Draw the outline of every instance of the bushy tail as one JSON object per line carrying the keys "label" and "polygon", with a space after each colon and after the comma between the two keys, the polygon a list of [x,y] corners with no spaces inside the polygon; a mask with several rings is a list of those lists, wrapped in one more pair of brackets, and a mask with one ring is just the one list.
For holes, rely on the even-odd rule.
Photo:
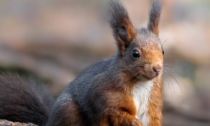
{"label": "bushy tail", "polygon": [[49,112],[50,107],[52,103],[52,98],[47,91],[42,88],[37,86],[33,81],[23,79],[20,77],[16,75],[7,75],[3,74],[5,75],[0,75],[0,119],[6,119],[11,121],[24,122],[30,122],[38,125],[41,126],[45,124],[48,118]]}

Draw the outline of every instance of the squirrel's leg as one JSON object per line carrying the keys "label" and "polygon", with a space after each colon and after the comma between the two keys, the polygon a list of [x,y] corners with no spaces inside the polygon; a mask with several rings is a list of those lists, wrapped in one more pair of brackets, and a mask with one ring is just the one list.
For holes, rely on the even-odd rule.
{"label": "squirrel's leg", "polygon": [[[136,117],[137,112],[134,103],[133,98],[128,94],[122,93],[124,92],[112,91],[107,92],[109,91],[100,94],[104,94],[99,98],[94,98],[102,101],[97,102],[100,103],[104,103],[102,104],[97,104],[98,107],[100,107],[100,110],[103,110],[100,114],[99,118],[100,122],[100,126],[143,126],[141,122]],[[100,95],[95,95],[96,97]]]}
{"label": "squirrel's leg", "polygon": [[109,108],[107,109],[106,109],[104,114],[105,114],[104,118],[102,118],[100,122],[100,126],[143,126],[143,125],[135,116],[131,115],[128,113],[124,111],[113,108]]}
{"label": "squirrel's leg", "polygon": [[77,104],[76,103],[73,99],[69,100],[61,100],[54,104],[56,105],[50,110],[52,111],[50,115],[49,119],[46,126],[84,126],[83,121],[83,117],[82,117]]}

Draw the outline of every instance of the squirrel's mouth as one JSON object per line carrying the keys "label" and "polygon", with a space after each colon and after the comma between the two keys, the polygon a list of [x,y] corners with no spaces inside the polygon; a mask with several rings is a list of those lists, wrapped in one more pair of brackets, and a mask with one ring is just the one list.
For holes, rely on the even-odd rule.
{"label": "squirrel's mouth", "polygon": [[158,76],[159,75],[154,75],[150,76],[152,75],[148,76],[143,75],[142,77],[148,80],[151,80]]}
{"label": "squirrel's mouth", "polygon": [[138,74],[134,74],[136,75],[132,77],[134,77],[138,80],[151,80],[157,77],[162,74],[162,69],[158,71],[153,69],[148,69],[147,67],[147,69],[140,67],[138,67],[138,68],[132,71],[133,72]]}
{"label": "squirrel's mouth", "polygon": [[151,80],[159,76],[161,74],[159,73],[153,72],[150,72],[142,74],[140,78],[146,80]]}

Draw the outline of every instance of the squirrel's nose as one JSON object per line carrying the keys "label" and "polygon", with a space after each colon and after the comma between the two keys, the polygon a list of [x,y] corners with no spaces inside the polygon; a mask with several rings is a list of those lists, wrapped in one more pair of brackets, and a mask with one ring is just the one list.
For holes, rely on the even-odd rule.
{"label": "squirrel's nose", "polygon": [[153,71],[158,75],[161,70],[162,70],[162,66],[158,65],[154,65],[156,66],[153,66]]}

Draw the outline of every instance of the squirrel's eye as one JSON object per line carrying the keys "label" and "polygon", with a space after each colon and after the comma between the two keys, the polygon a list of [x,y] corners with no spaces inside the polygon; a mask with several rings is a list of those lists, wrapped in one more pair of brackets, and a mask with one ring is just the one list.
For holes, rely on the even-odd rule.
{"label": "squirrel's eye", "polygon": [[164,49],[162,52],[163,56],[165,52],[164,53]]}
{"label": "squirrel's eye", "polygon": [[133,50],[132,54],[134,58],[139,58],[140,56],[140,54],[138,50]]}

